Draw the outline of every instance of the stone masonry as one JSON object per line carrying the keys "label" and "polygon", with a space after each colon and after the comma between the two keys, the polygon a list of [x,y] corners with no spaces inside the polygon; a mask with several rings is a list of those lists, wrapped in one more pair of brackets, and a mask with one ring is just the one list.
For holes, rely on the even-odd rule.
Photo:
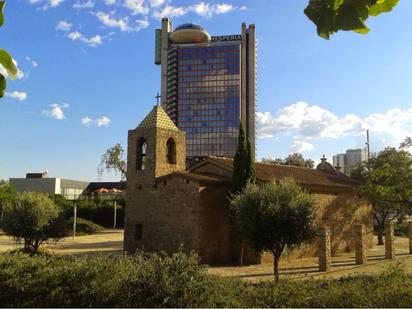
{"label": "stone masonry", "polygon": [[321,227],[319,233],[319,271],[325,272],[330,270],[331,264],[331,235],[329,227]]}
{"label": "stone masonry", "polygon": [[366,262],[367,258],[366,234],[364,225],[355,225],[354,230],[355,228],[355,246],[356,264],[363,264]]}
{"label": "stone masonry", "polygon": [[395,257],[394,235],[394,223],[392,222],[390,222],[385,224],[385,258],[388,259],[394,259]]}
{"label": "stone masonry", "polygon": [[408,222],[408,232],[409,236],[408,234],[409,238],[409,253],[412,254],[412,222]]}

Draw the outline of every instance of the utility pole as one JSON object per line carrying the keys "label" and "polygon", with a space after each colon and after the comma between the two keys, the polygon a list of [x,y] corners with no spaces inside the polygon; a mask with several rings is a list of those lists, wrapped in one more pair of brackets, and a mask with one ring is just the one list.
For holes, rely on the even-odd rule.
{"label": "utility pole", "polygon": [[77,202],[74,202],[74,206],[73,223],[73,240],[75,239],[76,235],[77,214]]}
{"label": "utility pole", "polygon": [[366,131],[367,137],[366,141],[367,151],[367,158],[369,162],[370,156],[370,143],[369,134],[369,130]]}
{"label": "utility pole", "polygon": [[118,201],[114,200],[114,218],[113,229],[116,229],[117,217],[117,202]]}

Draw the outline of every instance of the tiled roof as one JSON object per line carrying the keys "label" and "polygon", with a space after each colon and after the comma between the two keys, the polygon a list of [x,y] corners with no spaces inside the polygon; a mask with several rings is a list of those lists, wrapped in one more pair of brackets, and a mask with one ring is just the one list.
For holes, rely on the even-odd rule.
{"label": "tiled roof", "polygon": [[168,129],[173,130],[179,130],[169,117],[164,110],[160,105],[155,105],[151,111],[138,126],[137,128],[155,128],[155,127]]}
{"label": "tiled roof", "polygon": [[159,182],[164,180],[172,176],[179,176],[193,181],[200,182],[215,183],[230,182],[230,180],[220,176],[215,175],[186,172],[173,172],[173,173],[157,178],[156,181]]}
{"label": "tiled roof", "polygon": [[[299,183],[304,186],[311,187],[316,187],[351,188],[359,183],[358,182],[341,173],[336,173],[332,174],[327,172],[315,169],[285,165],[271,164],[256,162],[255,164],[256,176],[258,180],[266,182],[275,179],[280,179],[286,177],[292,177]],[[209,157],[198,165],[204,164],[209,161],[214,163],[229,170],[233,169],[233,158]],[[195,170],[197,166],[195,166],[190,170]]]}

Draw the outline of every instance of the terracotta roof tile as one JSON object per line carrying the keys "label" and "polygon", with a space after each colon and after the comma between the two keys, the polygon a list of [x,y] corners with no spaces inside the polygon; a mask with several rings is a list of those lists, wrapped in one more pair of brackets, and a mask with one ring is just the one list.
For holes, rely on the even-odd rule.
{"label": "terracotta roof tile", "polygon": [[[320,170],[309,168],[285,165],[255,162],[256,177],[261,181],[270,181],[274,179],[280,179],[286,177],[292,177],[299,183],[303,185],[312,186],[344,187],[352,187],[358,184],[358,182],[341,173],[331,174]],[[205,161],[213,161],[220,165],[232,170],[233,166],[233,158],[215,157],[210,157]]]}

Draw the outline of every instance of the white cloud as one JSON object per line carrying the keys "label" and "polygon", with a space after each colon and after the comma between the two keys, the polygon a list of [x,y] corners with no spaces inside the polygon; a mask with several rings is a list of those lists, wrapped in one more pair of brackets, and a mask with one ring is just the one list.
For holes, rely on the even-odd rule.
{"label": "white cloud", "polygon": [[176,7],[168,5],[167,5],[160,11],[155,11],[152,15],[156,18],[170,17],[168,18],[178,17],[182,16],[189,12],[189,8],[187,7]]}
{"label": "white cloud", "polygon": [[56,26],[56,29],[59,30],[67,32],[70,31],[73,25],[71,23],[64,20],[60,20]]}
{"label": "white cloud", "polygon": [[6,93],[5,96],[10,98],[15,99],[19,101],[23,101],[27,99],[27,93],[25,92],[14,91],[10,93]]}
{"label": "white cloud", "polygon": [[149,8],[145,5],[145,1],[143,0],[125,0],[124,5],[127,9],[131,10],[133,15],[142,14],[144,15],[149,13]]}
{"label": "white cloud", "polygon": [[30,58],[32,57],[27,56],[26,58],[27,62],[28,60],[34,68],[38,67],[38,63],[34,60]]}
{"label": "white cloud", "polygon": [[53,118],[57,120],[61,120],[66,118],[64,114],[64,109],[68,108],[70,106],[68,103],[56,104],[58,103],[50,105],[51,108],[48,110],[43,110],[42,113],[45,116]]}
{"label": "white cloud", "polygon": [[314,150],[314,145],[308,142],[300,140],[295,140],[294,142],[290,153],[300,153],[309,152],[313,150]]}
{"label": "white cloud", "polygon": [[84,36],[79,32],[77,31],[73,31],[75,32],[70,32],[67,37],[73,41],[77,41],[78,40],[90,46],[95,47],[98,45],[101,45],[103,41],[101,36],[100,35],[96,35],[92,37],[88,38]]}
{"label": "white cloud", "polygon": [[46,4],[44,5],[42,9],[44,10],[48,10],[49,8],[53,8],[58,7],[61,3],[65,1],[66,0],[46,0]]}
{"label": "white cloud", "polygon": [[95,4],[93,0],[86,0],[88,1],[79,2],[79,1],[74,4],[73,7],[77,9],[83,9],[92,8],[96,5]]}
{"label": "white cloud", "polygon": [[89,126],[93,124],[97,126],[97,127],[108,126],[111,122],[111,120],[105,116],[95,119],[93,119],[87,116],[86,116],[81,119],[81,123],[85,126]]}
{"label": "white cloud", "polygon": [[235,9],[234,5],[224,3],[211,5],[211,4],[203,2],[200,2],[189,8],[199,15],[205,17],[212,17],[213,15],[220,14],[224,14],[229,12]]}
{"label": "white cloud", "polygon": [[108,5],[114,5],[116,2],[116,0],[105,0],[105,4]]}
{"label": "white cloud", "polygon": [[86,126],[90,125],[93,121],[92,119],[87,116],[86,116],[81,119],[81,123]]}
{"label": "white cloud", "polygon": [[165,2],[165,0],[150,0],[150,5],[153,7],[158,7],[164,4]]}
{"label": "white cloud", "polygon": [[[392,145],[397,146],[403,141],[405,137],[412,135],[412,107],[405,109],[394,108],[382,113],[374,113],[362,118],[353,114],[348,114],[340,117],[332,112],[315,105],[310,105],[305,102],[297,102],[281,109],[274,115],[268,112],[261,112],[257,113],[257,131],[258,137],[263,138],[275,137],[281,134],[293,134],[298,141],[308,141],[316,139],[329,138],[335,139],[350,136],[359,136],[365,133],[367,129],[380,140],[384,139]],[[308,151],[307,145],[302,144],[299,145]]]}
{"label": "white cloud", "polygon": [[96,119],[96,122],[98,127],[105,126],[109,125],[111,122],[111,120],[105,116],[101,116],[103,117]]}
{"label": "white cloud", "polygon": [[126,17],[120,19],[116,19],[111,16],[110,15],[100,11],[96,13],[96,15],[102,24],[103,23],[106,27],[116,27],[120,28],[121,31],[131,31],[132,29],[128,24],[128,18]]}
{"label": "white cloud", "polygon": [[162,8],[161,10],[157,10],[153,12],[153,16],[156,18],[170,17],[170,18],[182,16],[190,12],[196,13],[200,16],[208,18],[218,14],[223,14],[227,13],[237,8],[232,5],[225,3],[215,4],[211,4],[202,1],[196,4],[188,6],[178,6],[176,7],[169,4]]}

